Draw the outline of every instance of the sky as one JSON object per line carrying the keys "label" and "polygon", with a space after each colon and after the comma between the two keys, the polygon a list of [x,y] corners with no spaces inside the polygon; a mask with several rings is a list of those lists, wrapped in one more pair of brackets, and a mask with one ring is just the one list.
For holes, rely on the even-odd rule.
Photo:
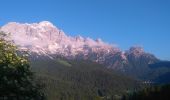
{"label": "sky", "polygon": [[94,39],[99,38],[108,43],[117,45],[120,49],[124,50],[128,50],[132,46],[142,46],[146,52],[149,52],[153,54],[157,57],[163,60],[170,60],[170,0],[0,0],[0,26],[12,21],[23,23],[27,22],[28,23],[38,22],[43,21],[50,21],[60,29],[61,29],[68,35],[74,36],[79,35],[86,37],[90,37]]}

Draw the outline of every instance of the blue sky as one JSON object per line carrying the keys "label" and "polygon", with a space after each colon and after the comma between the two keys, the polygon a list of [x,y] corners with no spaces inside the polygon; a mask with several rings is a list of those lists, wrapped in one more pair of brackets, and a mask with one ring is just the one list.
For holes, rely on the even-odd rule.
{"label": "blue sky", "polygon": [[142,46],[146,51],[154,54],[161,59],[170,60],[170,4],[170,0],[0,0],[0,24],[1,26],[8,22],[14,21],[19,22],[28,22],[28,23],[41,21],[46,20],[50,21],[58,27],[63,30],[69,35],[75,36],[76,35],[81,35],[85,37],[90,37],[94,39],[99,38],[106,42],[115,44],[123,50],[127,50],[130,47],[136,45]]}

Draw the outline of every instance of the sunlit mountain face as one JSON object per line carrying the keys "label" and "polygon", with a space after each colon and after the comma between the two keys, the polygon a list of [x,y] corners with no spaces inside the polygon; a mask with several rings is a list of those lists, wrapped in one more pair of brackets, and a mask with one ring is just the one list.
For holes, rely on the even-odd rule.
{"label": "sunlit mountain face", "polygon": [[144,79],[151,79],[147,76],[152,73],[150,73],[152,69],[148,65],[153,64],[161,61],[152,54],[144,51],[143,48],[134,46],[129,49],[130,50],[124,51],[120,50],[119,48],[111,44],[106,43],[99,39],[94,40],[90,38],[85,38],[81,36],[72,37],[67,35],[61,30],[55,26],[50,22],[46,21],[41,21],[43,22],[35,23],[24,23],[10,22],[2,27],[1,30],[2,31],[9,34],[9,38],[18,46],[21,51],[25,51],[29,52],[30,58],[47,58],[53,60],[57,58],[57,57],[61,57],[65,59],[76,60],[86,60],[94,62],[96,62],[103,65],[107,68],[113,69],[124,73],[134,77],[146,80]]}
{"label": "sunlit mountain face", "polygon": [[[156,60],[157,58],[150,54],[146,53],[145,53],[143,49],[139,47],[133,47],[129,49],[131,50],[125,51],[126,52],[120,50],[119,48],[112,45],[104,42],[100,39],[92,40],[94,39],[88,38],[84,38],[80,36],[74,37],[69,36],[65,34],[62,30],[59,29],[50,22],[46,21],[43,21],[39,23],[31,23],[33,24],[23,23],[11,22],[5,25],[0,30],[10,34],[11,39],[15,42],[15,44],[19,46],[21,50],[27,50],[30,52],[36,53],[39,55],[47,55],[53,57],[53,55],[58,55],[67,58],[76,59],[74,58],[82,59],[86,59],[101,63],[101,64],[105,64],[110,68],[118,69],[122,69],[125,63],[125,65],[129,63],[129,58],[138,59],[142,57],[151,58]],[[151,63],[155,61],[147,61],[147,63]]]}
{"label": "sunlit mountain face", "polygon": [[44,53],[49,54],[53,54],[60,53],[60,54],[64,53],[65,56],[74,56],[81,52],[85,53],[85,51],[90,51],[87,49],[92,48],[96,49],[94,51],[98,48],[102,50],[103,49],[113,49],[112,46],[107,44],[103,42],[99,39],[95,40],[93,40],[89,38],[84,38],[80,36],[74,37],[67,36],[62,30],[60,30],[51,23],[47,21],[42,21],[44,22],[30,24],[24,23],[26,24],[22,24],[14,22],[8,23],[7,25],[3,26],[1,30],[7,32],[7,33],[11,33],[11,37],[17,45],[22,46],[20,47],[26,48],[34,52],[41,54],[41,53],[44,54]]}
{"label": "sunlit mountain face", "polygon": [[161,84],[170,83],[169,77],[170,75],[170,61],[163,61],[156,57],[151,53],[145,52],[143,48],[135,46],[132,46],[129,50],[123,51],[119,48],[111,44],[104,42],[100,39],[95,40],[90,38],[86,38],[79,36],[74,37],[66,35],[66,33],[55,26],[51,22],[45,21],[37,23],[23,23],[11,22],[1,27],[0,30],[4,32],[9,36],[5,39],[12,41],[17,46],[19,50],[19,54],[25,53],[28,54],[28,59],[32,67],[32,70],[36,72],[37,79],[42,81],[46,85],[45,89],[48,100],[59,100],[62,98],[77,98],[74,100],[80,100],[86,98],[85,100],[95,99],[96,97],[105,98],[105,97],[115,99],[119,98],[120,100],[121,95],[126,93],[129,91],[135,91],[142,88],[143,85],[152,84]]}

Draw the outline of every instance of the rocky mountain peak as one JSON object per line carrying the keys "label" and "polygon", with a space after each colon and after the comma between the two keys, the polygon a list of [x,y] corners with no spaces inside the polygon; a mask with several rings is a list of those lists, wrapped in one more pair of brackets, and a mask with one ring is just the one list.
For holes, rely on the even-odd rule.
{"label": "rocky mountain peak", "polygon": [[55,27],[51,22],[47,21],[43,21],[39,23],[40,26],[49,27]]}
{"label": "rocky mountain peak", "polygon": [[35,23],[23,23],[11,22],[1,27],[0,31],[3,31],[7,33],[11,33],[10,37],[14,42],[17,46],[18,45],[21,50],[26,50],[31,53],[50,57],[52,58],[56,56],[61,56],[70,59],[86,59],[103,64],[104,64],[109,67],[117,69],[123,69],[125,65],[129,63],[129,58],[133,58],[137,60],[140,58],[144,59],[147,58],[146,60],[152,58],[154,59],[155,57],[144,52],[143,48],[139,47],[131,47],[128,51],[124,52],[119,49],[119,48],[112,45],[104,42],[100,39],[92,40],[94,39],[89,38],[85,38],[81,36],[72,37],[67,35],[61,30],[59,29],[50,22],[46,21],[41,21],[43,22]]}
{"label": "rocky mountain peak", "polygon": [[135,56],[139,56],[145,53],[143,48],[139,46],[134,46],[132,47],[128,50],[126,52],[127,54],[131,54]]}
{"label": "rocky mountain peak", "polygon": [[[3,31],[7,33],[11,33],[11,37],[14,42],[19,46],[23,48],[27,48],[32,52],[39,52],[37,53],[45,52],[49,54],[55,54],[53,53],[68,55],[74,55],[74,56],[78,54],[78,52],[85,53],[84,51],[88,51],[89,53],[89,49],[92,48],[94,49],[100,47],[104,47],[104,49],[107,49],[112,47],[112,46],[108,44],[101,41],[100,39],[96,40],[96,41],[90,38],[84,38],[80,36],[74,37],[68,36],[61,30],[56,27],[50,22],[46,21],[41,21],[43,22],[35,23],[23,23],[11,22],[5,25],[1,28],[1,31]],[[88,47],[89,48],[84,48],[84,47]],[[96,50],[99,51],[101,50]]]}
{"label": "rocky mountain peak", "polygon": [[131,52],[144,52],[143,48],[139,46],[134,46],[129,49]]}

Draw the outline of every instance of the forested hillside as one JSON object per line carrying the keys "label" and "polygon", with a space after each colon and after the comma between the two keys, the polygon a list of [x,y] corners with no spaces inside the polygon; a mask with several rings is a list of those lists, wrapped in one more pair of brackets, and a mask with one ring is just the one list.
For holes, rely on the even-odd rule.
{"label": "forested hillside", "polygon": [[130,92],[121,99],[124,100],[170,100],[170,84],[165,85],[153,86],[151,86],[143,89],[143,90],[132,92]]}
{"label": "forested hillside", "polygon": [[110,100],[120,99],[122,94],[122,93],[126,93],[128,90],[132,90],[136,89],[138,86],[138,82],[130,78],[117,73],[112,70],[107,69],[103,67],[103,66],[96,63],[93,63],[89,61],[78,61],[74,60],[70,61],[62,59],[48,60],[50,59],[34,59],[31,63],[32,66],[34,71],[37,72],[38,79],[44,82],[46,86],[45,92],[46,91],[48,100],[107,100],[105,99]]}

